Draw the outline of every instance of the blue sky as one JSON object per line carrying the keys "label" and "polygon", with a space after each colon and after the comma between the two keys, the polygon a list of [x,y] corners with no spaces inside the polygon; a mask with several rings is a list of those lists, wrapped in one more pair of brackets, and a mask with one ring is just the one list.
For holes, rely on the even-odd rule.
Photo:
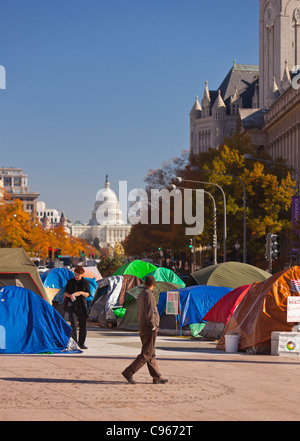
{"label": "blue sky", "polygon": [[107,174],[114,190],[118,193],[118,180],[128,180],[128,189],[144,188],[144,179],[149,169],[154,169],[189,148],[189,114],[197,94],[202,99],[205,80],[209,81],[209,89],[217,89],[232,66],[234,58],[238,63],[258,64],[258,0],[216,0],[207,2],[203,0],[61,0],[0,0],[0,64],[5,67],[7,77],[6,90],[0,90],[0,120],[1,166],[21,167],[28,174],[30,190],[39,192],[49,208],[64,209],[68,219],[86,221],[90,219],[97,191],[102,188]]}

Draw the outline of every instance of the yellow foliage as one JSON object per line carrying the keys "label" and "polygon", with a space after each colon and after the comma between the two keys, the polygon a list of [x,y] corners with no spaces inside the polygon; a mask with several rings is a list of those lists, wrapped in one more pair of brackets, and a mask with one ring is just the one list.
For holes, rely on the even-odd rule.
{"label": "yellow foliage", "polygon": [[85,241],[73,237],[67,234],[63,226],[48,230],[44,230],[38,220],[22,210],[22,203],[19,199],[15,201],[5,200],[0,206],[0,246],[12,248],[22,247],[31,257],[39,255],[43,259],[47,257],[49,247],[61,249],[63,254],[75,256],[79,256],[82,250],[87,255],[91,253],[97,254],[97,250]]}

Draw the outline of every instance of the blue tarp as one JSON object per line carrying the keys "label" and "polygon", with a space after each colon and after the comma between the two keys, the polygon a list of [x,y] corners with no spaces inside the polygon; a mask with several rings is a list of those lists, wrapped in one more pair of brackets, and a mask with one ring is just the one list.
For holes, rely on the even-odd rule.
{"label": "blue tarp", "polygon": [[74,277],[74,272],[71,271],[65,268],[55,268],[53,269],[45,272],[41,275],[41,279],[45,288],[63,288],[67,284],[68,280]]}
{"label": "blue tarp", "polygon": [[[209,286],[192,286],[172,291],[179,291],[180,295],[180,310],[181,312],[178,318],[180,327],[201,322],[203,318],[207,313],[215,304],[218,301],[225,295],[233,289],[228,288]],[[160,316],[165,311],[166,307],[167,292],[161,292],[157,308]]]}
{"label": "blue tarp", "polygon": [[[56,301],[60,303],[64,303],[64,289],[68,281],[69,280],[74,277],[74,272],[71,271],[65,268],[55,268],[42,274],[41,278],[45,288],[55,288],[60,290],[54,298],[53,301]],[[89,307],[93,299],[96,290],[98,286],[96,279],[86,278],[90,285],[90,296],[86,300]]]}
{"label": "blue tarp", "polygon": [[0,290],[0,354],[27,354],[47,352],[60,352],[66,349],[71,333],[71,327],[66,323],[58,312],[48,303],[39,296],[31,291],[24,288],[13,286],[6,286]]}

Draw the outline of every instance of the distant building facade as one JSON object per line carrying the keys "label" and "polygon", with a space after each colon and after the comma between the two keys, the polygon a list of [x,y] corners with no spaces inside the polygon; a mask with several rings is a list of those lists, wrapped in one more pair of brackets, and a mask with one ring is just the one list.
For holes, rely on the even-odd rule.
{"label": "distant building facade", "polygon": [[234,62],[233,66],[228,74],[218,89],[219,90],[209,90],[207,81],[206,81],[201,105],[197,96],[193,107],[190,113],[190,151],[195,155],[208,150],[208,148],[218,148],[219,145],[224,143],[225,137],[230,137],[235,133],[240,109],[254,109],[258,108],[258,81],[259,67],[254,65],[241,65]]}
{"label": "distant building facade", "polygon": [[294,168],[298,177],[300,172],[300,37],[300,0],[259,0],[259,66],[239,65],[235,64],[217,91],[210,91],[206,82],[203,98],[200,104],[197,98],[190,114],[190,147],[191,153],[197,154],[211,147],[216,148],[224,141],[225,136],[229,136],[236,130],[243,133],[248,133],[259,152],[263,150],[269,153],[273,160],[280,158],[286,159],[288,165]]}
{"label": "distant building facade", "polygon": [[37,201],[37,217],[39,221],[42,225],[44,229],[50,229],[62,226],[69,235],[71,231],[71,224],[65,216],[64,212],[63,210],[60,214],[59,210],[52,208],[47,208],[46,203],[42,201]]}
{"label": "distant building facade", "polygon": [[18,199],[22,201],[23,206],[23,210],[31,214],[36,215],[37,209],[37,200],[40,195],[39,193],[29,191],[28,182],[28,178],[21,168],[15,168],[11,167],[7,168],[3,167],[0,170],[0,177],[3,181],[3,186],[4,190],[8,193],[12,201],[16,200]]}
{"label": "distant building facade", "polygon": [[252,142],[269,153],[273,160],[280,158],[286,159],[288,165],[294,168],[299,177],[300,166],[300,86],[297,80],[300,79],[299,71],[300,67],[300,0],[260,0],[260,10],[259,30],[260,34],[259,57],[260,61],[259,84],[259,108],[252,112],[241,111],[238,125],[238,129],[249,134],[252,138]]}
{"label": "distant building facade", "polygon": [[47,218],[50,224],[58,224],[60,220],[61,215],[57,209],[52,208],[48,208],[46,207],[46,203],[42,201],[38,201],[37,204],[37,216],[40,222],[41,222],[44,217],[48,217]]}

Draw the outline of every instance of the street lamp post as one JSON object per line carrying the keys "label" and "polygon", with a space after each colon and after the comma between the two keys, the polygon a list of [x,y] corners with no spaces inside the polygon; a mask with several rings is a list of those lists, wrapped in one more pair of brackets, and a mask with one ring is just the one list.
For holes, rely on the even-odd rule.
{"label": "street lamp post", "polygon": [[224,210],[224,241],[223,258],[223,262],[227,262],[227,213],[226,198],[225,193],[222,187],[219,185],[215,183],[199,181],[191,180],[187,180],[180,177],[177,177],[178,182],[183,182],[194,183],[198,184],[211,185],[215,186],[220,189],[221,193],[222,191]]}
{"label": "street lamp post", "polygon": [[[214,198],[211,193],[208,192],[204,190],[205,194],[209,195],[213,203],[213,258],[215,266],[217,263],[217,251],[218,247],[217,238],[217,216],[216,203]],[[175,189],[178,188],[178,189],[185,190],[185,188],[176,186],[173,183],[172,187]],[[195,251],[195,236],[194,238],[194,253]],[[194,262],[195,264],[195,260],[194,258]]]}
{"label": "street lamp post", "polygon": [[232,177],[236,179],[241,183],[243,190],[243,205],[244,217],[243,232],[244,236],[243,249],[243,262],[247,264],[247,229],[246,210],[247,206],[246,195],[246,191],[245,186],[242,180],[242,179],[237,176],[230,174],[212,171],[210,170],[204,170],[194,166],[195,167],[191,167],[191,171],[196,171],[224,176]]}

